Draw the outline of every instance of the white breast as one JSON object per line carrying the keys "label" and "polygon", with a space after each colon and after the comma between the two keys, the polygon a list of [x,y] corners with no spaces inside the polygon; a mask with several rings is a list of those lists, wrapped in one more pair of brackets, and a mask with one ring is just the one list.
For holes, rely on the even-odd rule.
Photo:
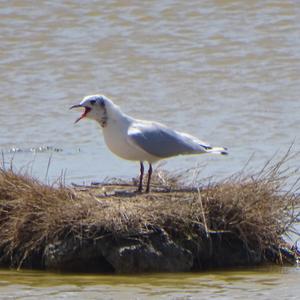
{"label": "white breast", "polygon": [[130,124],[125,124],[122,122],[124,124],[114,123],[108,123],[106,127],[103,128],[103,133],[106,144],[111,151],[116,155],[124,159],[128,160],[139,161],[143,161],[154,162],[158,160],[158,158],[151,155],[146,152],[142,149],[128,142],[127,137],[128,128]]}

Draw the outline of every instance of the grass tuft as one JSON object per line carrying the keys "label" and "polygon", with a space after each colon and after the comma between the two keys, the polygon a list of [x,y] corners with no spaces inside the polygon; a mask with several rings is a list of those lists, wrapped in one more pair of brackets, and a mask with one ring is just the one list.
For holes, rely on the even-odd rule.
{"label": "grass tuft", "polygon": [[162,228],[169,233],[180,232],[187,236],[193,234],[195,226],[200,225],[204,227],[208,237],[214,232],[230,232],[243,241],[247,248],[264,253],[270,248],[279,250],[284,243],[283,237],[298,233],[295,226],[299,221],[299,179],[295,179],[293,185],[289,181],[297,174],[297,170],[286,167],[293,157],[288,153],[278,162],[269,161],[258,173],[247,175],[244,171],[234,175],[220,183],[212,183],[202,186],[185,186],[182,181],[189,173],[171,175],[165,172],[157,172],[153,177],[153,192],[149,194],[136,194],[130,183],[107,182],[98,186],[69,188],[64,186],[54,187],[42,184],[29,176],[17,174],[10,170],[0,169],[0,259],[13,261],[14,266],[21,266],[24,260],[35,252],[42,252],[47,244],[72,236],[81,240],[86,239],[96,240],[107,234],[117,237],[142,235],[156,228]]}

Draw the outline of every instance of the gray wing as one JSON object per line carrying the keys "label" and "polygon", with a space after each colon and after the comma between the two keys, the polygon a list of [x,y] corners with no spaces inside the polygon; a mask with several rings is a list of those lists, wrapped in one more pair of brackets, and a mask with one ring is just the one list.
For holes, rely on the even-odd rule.
{"label": "gray wing", "polygon": [[128,132],[128,141],[133,144],[141,148],[148,153],[154,156],[164,158],[184,154],[193,154],[205,152],[211,148],[209,145],[194,137],[190,135],[183,133],[175,131],[167,127],[162,124],[154,122],[146,122],[144,121],[135,123],[129,127]]}

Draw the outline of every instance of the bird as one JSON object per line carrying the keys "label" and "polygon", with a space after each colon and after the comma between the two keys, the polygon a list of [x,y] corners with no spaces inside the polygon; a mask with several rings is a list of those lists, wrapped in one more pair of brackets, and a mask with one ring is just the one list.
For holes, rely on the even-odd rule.
{"label": "bird", "polygon": [[185,155],[209,153],[227,155],[228,153],[227,148],[221,147],[213,147],[197,138],[189,134],[177,131],[159,122],[136,119],[126,114],[111,100],[103,94],[87,95],[79,104],[71,106],[70,109],[79,108],[83,108],[84,110],[80,117],[76,119],[75,124],[84,118],[93,120],[99,123],[102,129],[104,140],[111,152],[125,160],[136,161],[140,162],[140,170],[139,183],[137,192],[143,192],[144,162],[149,163],[147,184],[145,192],[149,194],[150,190],[151,177],[153,170],[151,165],[160,160],[179,155]]}

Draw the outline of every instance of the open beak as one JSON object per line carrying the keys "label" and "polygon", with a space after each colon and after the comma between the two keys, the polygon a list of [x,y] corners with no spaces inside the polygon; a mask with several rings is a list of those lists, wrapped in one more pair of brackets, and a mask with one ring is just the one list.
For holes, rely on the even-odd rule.
{"label": "open beak", "polygon": [[91,108],[83,106],[79,104],[78,105],[74,105],[70,107],[70,109],[77,108],[84,108],[85,110],[81,116],[77,119],[76,119],[75,123],[79,122],[79,121],[85,117],[86,117],[86,115],[90,112]]}

